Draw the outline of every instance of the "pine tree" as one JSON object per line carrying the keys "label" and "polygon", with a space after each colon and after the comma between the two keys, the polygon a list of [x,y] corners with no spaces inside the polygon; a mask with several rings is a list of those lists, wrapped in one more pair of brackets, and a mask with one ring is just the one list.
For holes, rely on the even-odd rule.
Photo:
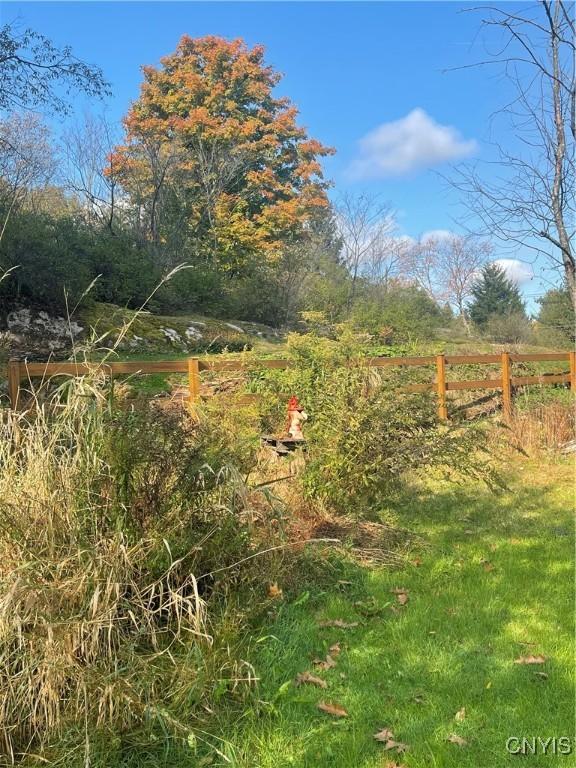
{"label": "pine tree", "polygon": [[480,328],[485,328],[490,318],[496,316],[500,317],[519,316],[526,317],[524,305],[517,287],[512,281],[507,278],[503,269],[494,263],[485,266],[482,270],[480,278],[476,281],[471,290],[472,300],[468,309],[471,321]]}

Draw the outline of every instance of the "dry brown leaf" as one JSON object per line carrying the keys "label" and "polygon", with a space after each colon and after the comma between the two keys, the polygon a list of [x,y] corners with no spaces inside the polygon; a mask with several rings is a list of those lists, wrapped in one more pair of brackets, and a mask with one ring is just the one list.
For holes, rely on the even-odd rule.
{"label": "dry brown leaf", "polygon": [[277,583],[271,583],[268,587],[268,596],[273,599],[281,599],[283,595],[283,590],[279,587]]}
{"label": "dry brown leaf", "polygon": [[327,670],[336,667],[337,665],[335,661],[330,654],[327,654],[326,659],[324,660],[318,658],[313,660],[313,664],[322,670]]}
{"label": "dry brown leaf", "polygon": [[531,655],[527,656],[521,656],[513,662],[516,664],[528,665],[537,664],[542,664],[546,662],[546,658],[542,655]]}
{"label": "dry brown leaf", "polygon": [[335,627],[344,629],[353,628],[359,626],[359,622],[346,622],[340,619],[336,619],[334,620],[326,620],[319,623],[318,627]]}
{"label": "dry brown leaf", "polygon": [[455,713],[455,719],[458,723],[459,722],[463,721],[466,717],[466,711],[465,707],[463,707]]}
{"label": "dry brown leaf", "polygon": [[330,655],[334,656],[338,656],[341,651],[340,643],[336,643],[329,647],[329,649]]}
{"label": "dry brown leaf", "polygon": [[385,728],[374,734],[373,738],[378,741],[383,742],[387,742],[394,737],[393,733],[389,728]]}
{"label": "dry brown leaf", "polygon": [[418,567],[422,564],[422,560],[418,557],[412,560],[412,565],[416,567]]}
{"label": "dry brown leaf", "polygon": [[296,676],[295,683],[297,685],[308,683],[323,688],[327,688],[327,682],[320,678],[315,676],[308,672],[303,672],[305,673],[300,673]]}
{"label": "dry brown leaf", "polygon": [[410,748],[407,744],[393,740],[394,739],[390,739],[384,743],[384,749],[388,751],[390,750],[394,750],[398,753],[406,752]]}
{"label": "dry brown leaf", "polygon": [[385,768],[406,768],[406,766],[398,763],[394,761],[395,762],[387,762],[384,767]]}
{"label": "dry brown leaf", "polygon": [[494,570],[494,566],[492,563],[488,562],[484,562],[483,564],[483,568],[485,572],[490,572]]}
{"label": "dry brown leaf", "polygon": [[398,602],[401,605],[406,605],[408,601],[409,597],[409,591],[405,588],[395,588],[389,591],[393,594],[395,594]]}
{"label": "dry brown leaf", "polygon": [[447,739],[448,742],[455,744],[461,747],[466,746],[468,742],[463,738],[456,734],[451,734]]}
{"label": "dry brown leaf", "polygon": [[397,596],[397,600],[400,605],[406,605],[407,603],[409,598],[407,593],[399,593]]}
{"label": "dry brown leaf", "polygon": [[317,706],[318,709],[328,714],[332,715],[336,717],[348,717],[348,712],[344,708],[337,704],[329,702],[320,701]]}

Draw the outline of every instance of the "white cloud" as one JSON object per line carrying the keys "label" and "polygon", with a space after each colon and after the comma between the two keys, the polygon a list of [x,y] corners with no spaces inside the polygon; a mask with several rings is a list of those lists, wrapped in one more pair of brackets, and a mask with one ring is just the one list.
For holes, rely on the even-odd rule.
{"label": "white cloud", "polygon": [[404,175],[417,170],[433,167],[442,163],[471,155],[477,150],[476,140],[464,140],[455,128],[439,124],[421,108],[416,108],[402,119],[380,125],[360,140],[358,157],[351,163],[350,172],[353,177],[365,179]]}
{"label": "white cloud", "polygon": [[517,259],[499,259],[494,261],[494,263],[504,270],[509,280],[520,286],[528,282],[534,278],[534,273],[532,267],[528,264]]}
{"label": "white cloud", "polygon": [[428,240],[434,240],[438,241],[449,240],[454,237],[455,237],[455,233],[448,230],[442,229],[436,229],[427,231],[422,234],[421,239],[424,242]]}

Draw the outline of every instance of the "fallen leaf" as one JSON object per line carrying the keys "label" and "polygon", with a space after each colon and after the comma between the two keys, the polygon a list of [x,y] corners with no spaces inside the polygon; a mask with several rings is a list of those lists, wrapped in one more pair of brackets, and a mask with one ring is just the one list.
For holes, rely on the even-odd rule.
{"label": "fallen leaf", "polygon": [[396,595],[408,593],[408,591],[406,588],[400,587],[402,588],[394,588],[390,590],[391,593]]}
{"label": "fallen leaf", "polygon": [[313,664],[322,670],[327,670],[336,667],[337,665],[335,661],[330,654],[327,654],[326,659],[324,660],[318,658],[313,660]]}
{"label": "fallen leaf", "polygon": [[494,570],[494,565],[488,561],[483,563],[483,568],[485,572],[490,572]]}
{"label": "fallen leaf", "polygon": [[406,768],[405,766],[396,762],[387,762],[384,768]]}
{"label": "fallen leaf", "polygon": [[384,743],[384,749],[388,751],[390,750],[394,750],[398,753],[406,752],[410,748],[407,744],[393,740],[394,739],[390,739]]}
{"label": "fallen leaf", "polygon": [[421,705],[425,704],[425,700],[424,696],[419,694],[414,696],[413,699],[414,702]]}
{"label": "fallen leaf", "polygon": [[319,623],[318,627],[335,627],[344,629],[353,628],[359,626],[359,622],[346,622],[340,619],[336,619],[334,620],[326,620]]}
{"label": "fallen leaf", "polygon": [[408,601],[409,598],[407,593],[401,593],[397,594],[397,600],[400,605],[406,605]]}
{"label": "fallen leaf", "polygon": [[273,599],[281,599],[283,595],[283,591],[278,585],[277,583],[271,583],[268,587],[268,596]]}
{"label": "fallen leaf", "polygon": [[373,738],[378,741],[383,742],[387,742],[391,739],[393,739],[393,733],[389,728],[385,728],[375,734]]}
{"label": "fallen leaf", "polygon": [[303,672],[305,673],[300,673],[296,676],[295,683],[297,685],[308,683],[323,688],[327,688],[327,682],[320,678],[315,676],[308,672]]}
{"label": "fallen leaf", "polygon": [[513,662],[516,664],[528,665],[537,664],[542,664],[546,662],[546,658],[541,655],[532,655],[528,656],[521,656]]}
{"label": "fallen leaf", "polygon": [[413,566],[418,567],[422,564],[422,560],[420,558],[416,558],[412,560],[412,564]]}
{"label": "fallen leaf", "polygon": [[451,734],[447,739],[448,742],[455,744],[461,747],[466,746],[468,742],[463,738],[456,734]]}
{"label": "fallen leaf", "polygon": [[533,673],[535,677],[543,679],[548,679],[549,675],[547,673],[539,671],[536,671]]}
{"label": "fallen leaf", "polygon": [[348,717],[348,712],[344,708],[337,704],[329,702],[320,701],[317,705],[318,709],[328,714],[332,715],[336,717]]}
{"label": "fallen leaf", "polygon": [[463,707],[455,713],[455,719],[458,723],[459,722],[463,721],[466,717],[466,711],[465,707]]}
{"label": "fallen leaf", "polygon": [[339,643],[334,643],[329,649],[330,655],[335,656],[336,656],[341,652],[341,648]]}

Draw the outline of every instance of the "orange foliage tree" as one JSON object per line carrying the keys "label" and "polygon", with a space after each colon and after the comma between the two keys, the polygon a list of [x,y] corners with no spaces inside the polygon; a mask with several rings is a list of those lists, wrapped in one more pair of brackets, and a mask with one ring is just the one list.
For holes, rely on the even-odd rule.
{"label": "orange foliage tree", "polygon": [[140,95],[125,118],[125,142],[112,153],[111,168],[138,211],[138,220],[151,241],[170,250],[171,241],[178,258],[193,253],[221,270],[241,271],[251,257],[264,258],[269,265],[279,258],[283,245],[305,234],[309,222],[329,204],[319,159],[334,151],[308,136],[305,129],[297,124],[297,110],[288,98],[275,98],[273,91],[281,76],[265,63],[262,45],[249,49],[241,39],[230,41],[212,36],[194,39],[184,35],[174,53],[161,59],[161,67],[145,66]]}

